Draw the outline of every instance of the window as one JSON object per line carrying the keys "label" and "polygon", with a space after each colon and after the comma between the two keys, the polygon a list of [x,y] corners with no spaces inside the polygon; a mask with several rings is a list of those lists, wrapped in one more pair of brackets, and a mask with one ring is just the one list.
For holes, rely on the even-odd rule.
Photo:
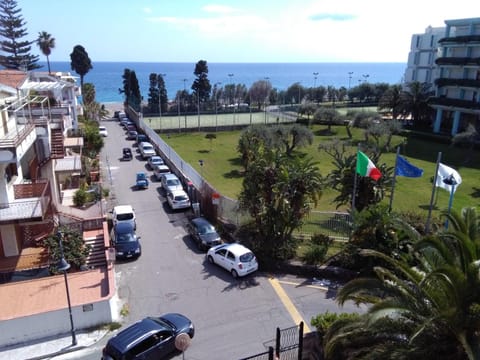
{"label": "window", "polygon": [[234,254],[229,251],[227,254],[227,258],[230,260],[235,261],[235,257]]}
{"label": "window", "polygon": [[216,254],[223,257],[226,255],[227,250],[225,249],[221,249],[217,251]]}
{"label": "window", "polygon": [[5,173],[4,175],[6,179],[7,183],[11,181],[13,177],[18,175],[16,163],[10,163],[5,169]]}

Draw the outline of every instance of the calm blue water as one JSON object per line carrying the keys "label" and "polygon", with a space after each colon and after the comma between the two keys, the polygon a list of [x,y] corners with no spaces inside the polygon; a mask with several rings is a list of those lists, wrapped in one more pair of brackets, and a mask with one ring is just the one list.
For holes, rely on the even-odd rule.
{"label": "calm blue water", "polygon": [[[268,78],[274,88],[285,90],[296,82],[307,88],[315,86],[353,87],[366,80],[371,83],[380,83],[397,84],[401,83],[406,67],[406,63],[211,63],[207,63],[209,70],[208,76],[212,85],[220,81],[222,85],[231,84],[243,84],[248,87],[256,81]],[[126,68],[135,71],[143,98],[148,99],[149,77],[150,73],[163,74],[169,99],[175,98],[177,91],[185,89],[189,91],[195,77],[193,73],[196,63],[150,63],[130,62],[92,62],[93,69],[89,71],[83,81],[95,84],[97,102],[101,103],[122,102],[123,98],[118,89],[123,87],[122,76]],[[51,71],[70,71],[73,75],[77,75],[70,67],[70,62],[51,62]],[[47,70],[46,63],[38,62],[45,67],[39,70]],[[316,80],[314,73],[318,73]],[[348,73],[352,72],[351,79]]]}

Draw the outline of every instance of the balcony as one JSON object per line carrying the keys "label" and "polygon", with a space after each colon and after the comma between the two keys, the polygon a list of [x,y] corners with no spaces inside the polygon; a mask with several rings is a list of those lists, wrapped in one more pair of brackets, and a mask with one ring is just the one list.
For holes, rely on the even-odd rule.
{"label": "balcony", "polygon": [[473,111],[477,111],[480,110],[480,103],[474,101],[458,99],[454,99],[445,97],[431,97],[428,102],[429,105],[435,105],[443,107],[462,109]]}
{"label": "balcony", "polygon": [[440,65],[465,66],[476,66],[480,65],[480,57],[473,58],[471,57],[440,57],[435,60],[436,65]]}
{"label": "balcony", "polygon": [[28,184],[18,184],[14,185],[14,200],[6,204],[0,204],[0,224],[3,222],[9,222],[17,220],[43,220],[50,206],[51,200],[51,193],[50,182],[47,180],[38,180],[34,183]]}
{"label": "balcony", "polygon": [[479,89],[480,87],[480,80],[473,79],[451,78],[439,78],[435,80],[435,84],[439,87],[451,86],[462,87],[466,87],[470,88]]}
{"label": "balcony", "polygon": [[442,45],[451,44],[472,44],[472,45],[476,44],[480,44],[480,35],[464,35],[462,36],[448,37],[440,39],[438,42]]}

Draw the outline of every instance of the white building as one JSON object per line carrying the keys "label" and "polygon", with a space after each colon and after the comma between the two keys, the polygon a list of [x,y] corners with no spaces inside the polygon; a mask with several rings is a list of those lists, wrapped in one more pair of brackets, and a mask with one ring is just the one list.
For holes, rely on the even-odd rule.
{"label": "white building", "polygon": [[434,87],[434,81],[438,76],[438,69],[435,63],[435,61],[438,56],[438,49],[439,51],[438,41],[445,36],[445,27],[440,27],[434,28],[430,26],[426,28],[425,33],[412,35],[410,51],[408,56],[407,67],[404,77],[404,82],[408,84],[412,82],[428,83],[432,85],[432,91]]}
{"label": "white building", "polygon": [[480,115],[480,18],[471,18],[467,19],[445,20],[446,28],[444,37],[439,40],[439,56],[436,60],[439,74],[435,81],[436,89],[436,97],[429,103],[436,111],[433,129],[435,133],[448,133],[452,136],[464,130],[468,124],[478,125]]}

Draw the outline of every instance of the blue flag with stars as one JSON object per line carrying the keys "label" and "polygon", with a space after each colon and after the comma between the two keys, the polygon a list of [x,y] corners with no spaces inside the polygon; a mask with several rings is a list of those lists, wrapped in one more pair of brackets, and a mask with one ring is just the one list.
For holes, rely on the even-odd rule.
{"label": "blue flag with stars", "polygon": [[397,156],[397,159],[395,173],[396,176],[401,176],[413,178],[420,177],[423,175],[423,169],[417,167],[408,162],[406,159],[400,156]]}

